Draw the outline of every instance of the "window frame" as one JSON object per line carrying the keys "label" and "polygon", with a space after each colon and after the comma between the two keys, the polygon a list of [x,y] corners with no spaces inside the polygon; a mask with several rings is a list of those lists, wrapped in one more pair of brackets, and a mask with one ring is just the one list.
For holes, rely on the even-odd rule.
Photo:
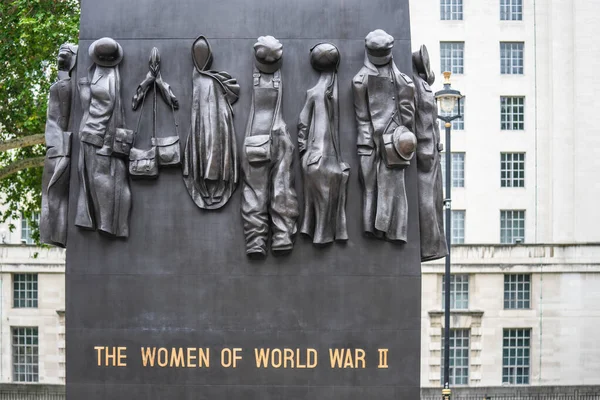
{"label": "window frame", "polygon": [[[504,274],[504,295],[503,304],[505,310],[527,310],[531,309],[531,288],[532,290],[531,274]],[[519,299],[519,293],[523,293],[522,299]],[[522,284],[522,290],[518,289],[520,284]],[[518,279],[522,277],[521,281]],[[508,290],[506,289],[508,284]]]}
{"label": "window frame", "polygon": [[[525,123],[526,101],[525,96],[514,95],[512,96],[500,96],[500,131],[525,131]],[[515,112],[515,108],[522,110],[522,113],[518,112]],[[516,99],[520,101],[520,104],[515,104]],[[516,118],[520,116],[523,118]]]}
{"label": "window frame", "polygon": [[[450,357],[449,380],[450,385],[457,386],[465,386],[469,385],[470,377],[470,364],[471,328],[450,328]],[[445,343],[444,330],[442,327],[441,344],[441,379],[443,382],[444,366],[444,357]],[[466,371],[466,374],[461,374],[460,377],[466,380],[457,383],[457,370]],[[458,340],[461,340],[461,346],[456,346]],[[457,352],[461,353],[462,357],[457,357]],[[457,359],[463,361],[458,366]],[[461,337],[456,336],[459,331],[461,335]],[[465,339],[467,343],[466,348],[464,344]],[[466,352],[466,358],[464,356]]]}
{"label": "window frame", "polygon": [[[502,343],[502,384],[515,385],[523,386],[524,385],[530,385],[531,375],[531,354],[532,328],[503,328]],[[527,359],[527,364],[517,365],[519,359]],[[519,367],[527,370],[527,374],[518,374]],[[507,336],[507,332],[515,332],[514,336]],[[519,347],[518,339],[522,339],[523,345]],[[515,345],[512,347],[510,340],[515,339]],[[511,349],[514,349],[514,356],[511,356]],[[527,347],[524,345],[526,340],[529,342]],[[516,382],[520,376],[522,382]],[[513,363],[509,362],[514,358],[515,360]],[[508,339],[509,346],[505,345]],[[520,338],[519,333],[524,333]],[[521,349],[521,355],[519,355],[519,349]],[[505,354],[508,349],[508,355]],[[524,336],[527,332],[527,337]],[[507,359],[510,360],[507,364]]]}
{"label": "window frame", "polygon": [[21,234],[20,243],[27,245],[34,245],[35,241],[32,237],[32,233],[33,229],[32,224],[31,226],[32,221],[36,223],[39,229],[40,213],[35,211],[32,216],[31,220],[21,213]]}
{"label": "window frame", "polygon": [[522,21],[523,19],[524,5],[522,0],[499,0],[500,21]]}
{"label": "window frame", "polygon": [[[500,152],[500,188],[525,188],[526,170],[526,152]],[[514,158],[518,156],[518,160]],[[522,168],[518,167],[522,166]]]}
{"label": "window frame", "polygon": [[[522,239],[520,243],[521,244],[525,243],[526,235],[526,210],[520,209],[512,209],[508,210],[500,210],[500,244],[512,245],[517,243],[516,240],[520,238]],[[523,221],[522,231],[522,235],[514,235],[514,223],[515,219],[518,221]],[[511,212],[511,227],[507,228],[505,222],[505,227],[503,227],[503,213],[508,213]],[[503,230],[511,232],[510,236],[511,242],[503,241]],[[516,213],[522,213],[522,218],[515,218],[514,215]],[[515,228],[521,230],[521,227]]]}
{"label": "window frame", "polygon": [[[451,152],[452,158],[451,163],[452,183],[452,188],[465,188],[465,174],[466,152],[459,152]],[[446,184],[446,169],[445,158],[447,153],[445,151],[440,153],[440,157],[442,180],[443,189],[445,192]]]}
{"label": "window frame", "polygon": [[517,41],[500,41],[500,71],[501,75],[524,75],[524,61],[525,43]]}
{"label": "window frame", "polygon": [[[466,220],[466,210],[451,210],[451,245],[465,244],[465,234],[466,228],[465,230]],[[455,230],[457,226],[457,215],[462,215],[462,232],[461,241],[456,240],[458,236],[455,235]]]}
{"label": "window frame", "polygon": [[[440,20],[445,21],[462,21],[464,17],[464,7],[463,0],[440,0]],[[457,10],[452,10],[455,8]]]}
{"label": "window frame", "polygon": [[[463,310],[469,310],[469,304],[470,278],[469,274],[451,274],[450,291],[450,311]],[[442,275],[442,309],[445,309],[445,275]],[[460,287],[461,291],[457,291],[457,287]],[[456,278],[460,276],[460,280]],[[457,308],[457,304],[461,306]],[[460,299],[456,298],[460,297]]]}
{"label": "window frame", "polygon": [[[449,71],[455,75],[460,75],[464,74],[464,67],[465,41],[440,41],[440,70],[443,72]],[[446,49],[442,47],[446,45],[450,45],[450,48]],[[449,63],[450,68],[446,68],[446,65]],[[449,56],[444,53],[448,53],[449,51]],[[459,60],[456,63],[455,60]],[[459,58],[458,53],[460,56]]]}
{"label": "window frame", "polygon": [[[13,299],[13,308],[39,308],[39,274],[35,273],[13,273],[12,276],[13,289],[12,293]],[[26,278],[23,280],[17,278],[19,278]]]}
{"label": "window frame", "polygon": [[[11,352],[12,357],[11,361],[13,382],[18,383],[39,383],[39,357],[40,353],[39,334],[39,327],[35,326],[11,326]],[[31,357],[32,362],[28,362],[29,357]],[[32,330],[28,336],[28,330]],[[27,343],[29,337],[31,343]],[[20,338],[23,338],[22,344]],[[22,335],[20,331],[22,329]]]}

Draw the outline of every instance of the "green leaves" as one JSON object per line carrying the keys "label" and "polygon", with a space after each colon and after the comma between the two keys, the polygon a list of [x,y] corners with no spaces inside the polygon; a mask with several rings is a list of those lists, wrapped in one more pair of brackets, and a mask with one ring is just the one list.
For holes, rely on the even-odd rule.
{"label": "green leaves", "polygon": [[[79,4],[77,0],[4,0],[0,4],[0,140],[1,141],[44,132],[48,92],[50,86],[56,79],[56,58],[60,45],[66,42],[77,43],[79,28]],[[18,218],[22,211],[27,217],[40,210],[41,200],[41,182],[42,168],[36,167],[23,170],[0,181],[0,197],[4,204],[4,211],[0,215],[0,221],[4,222],[9,218]],[[44,155],[46,149],[42,144],[8,151],[0,153],[0,169],[15,161]]]}

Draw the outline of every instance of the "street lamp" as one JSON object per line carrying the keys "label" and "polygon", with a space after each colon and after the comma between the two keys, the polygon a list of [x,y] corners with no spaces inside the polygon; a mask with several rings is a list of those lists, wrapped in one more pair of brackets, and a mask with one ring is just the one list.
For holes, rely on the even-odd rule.
{"label": "street lamp", "polygon": [[[450,81],[451,72],[444,72],[444,88],[434,94],[439,107],[443,111],[444,115],[438,115],[439,119],[445,122],[445,146],[446,150],[445,165],[445,173],[446,197],[444,201],[446,220],[445,232],[448,251],[445,262],[445,280],[444,284],[445,294],[445,300],[444,315],[445,319],[444,336],[444,387],[442,393],[443,399],[449,400],[451,396],[451,392],[449,384],[450,328],[450,297],[451,263],[450,259],[451,243],[451,145],[451,131],[452,121],[461,117],[461,102],[462,96],[460,91],[452,89]],[[452,116],[455,106],[457,109],[457,114]]]}

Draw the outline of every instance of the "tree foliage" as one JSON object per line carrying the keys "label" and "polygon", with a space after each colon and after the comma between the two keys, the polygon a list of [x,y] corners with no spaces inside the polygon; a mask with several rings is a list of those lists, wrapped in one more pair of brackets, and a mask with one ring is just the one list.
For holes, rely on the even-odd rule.
{"label": "tree foliage", "polygon": [[[60,45],[66,42],[77,43],[79,27],[79,3],[75,0],[2,0],[0,4],[0,142],[17,139],[44,132],[49,87],[57,79],[56,58]],[[23,169],[0,180],[0,197],[4,203],[0,221],[4,222],[10,218],[17,218],[22,212],[26,218],[31,220],[34,213],[40,211],[41,201],[41,186],[42,168],[38,166]],[[10,168],[15,162],[19,165],[39,165],[40,158],[45,152],[44,145],[33,145],[0,152],[0,169]]]}

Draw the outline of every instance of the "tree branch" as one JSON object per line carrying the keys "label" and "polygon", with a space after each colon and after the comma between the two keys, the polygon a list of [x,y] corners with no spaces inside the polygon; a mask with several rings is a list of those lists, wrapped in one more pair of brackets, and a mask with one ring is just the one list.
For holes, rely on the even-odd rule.
{"label": "tree branch", "polygon": [[0,153],[11,149],[27,147],[39,144],[45,143],[45,134],[34,134],[20,137],[15,139],[11,139],[0,143]]}
{"label": "tree branch", "polygon": [[16,161],[9,165],[5,167],[0,169],[0,180],[1,180],[11,175],[24,169],[31,168],[40,167],[44,165],[45,156],[41,156],[39,157],[29,158]]}

